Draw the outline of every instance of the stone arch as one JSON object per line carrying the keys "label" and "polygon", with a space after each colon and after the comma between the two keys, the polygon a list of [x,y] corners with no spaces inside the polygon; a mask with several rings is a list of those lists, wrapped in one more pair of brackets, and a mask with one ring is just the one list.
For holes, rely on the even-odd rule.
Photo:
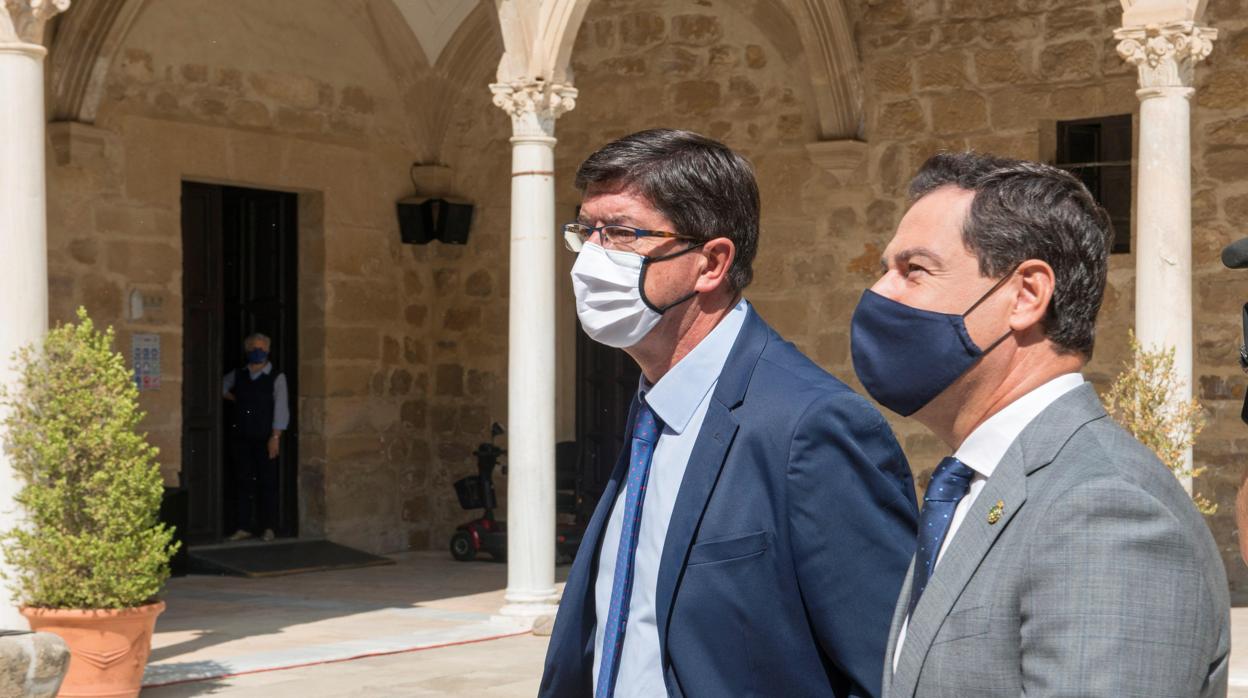
{"label": "stone arch", "polygon": [[443,48],[432,71],[423,79],[422,84],[432,99],[423,99],[411,112],[413,119],[433,136],[431,143],[436,145],[436,151],[429,155],[426,162],[446,164],[445,144],[450,136],[448,129],[454,115],[468,94],[484,93],[484,85],[488,83],[504,49],[497,16],[490,5],[482,3],[469,14]]}
{"label": "stone arch", "polygon": [[95,121],[112,61],[123,44],[132,25],[149,0],[96,0],[71,7],[71,11],[58,16],[51,42],[49,61],[51,103],[48,116],[51,121],[73,121],[91,124]]}
{"label": "stone arch", "polygon": [[[49,58],[51,89],[50,120],[94,123],[103,95],[109,71],[134,23],[151,0],[97,0],[74,5],[70,11],[58,17],[50,44]],[[379,53],[401,85],[413,85],[420,74],[429,70],[428,61],[398,8],[391,2],[359,3],[359,11],[351,14],[359,29],[376,38]]]}
{"label": "stone arch", "polygon": [[[776,0],[789,14],[801,40],[817,113],[819,138],[824,141],[861,138],[863,128],[861,72],[851,25],[843,0]],[[500,0],[498,7],[499,25],[505,49],[498,71],[498,82],[542,80],[555,83],[572,83],[569,66],[572,48],[590,0]]]}
{"label": "stone arch", "polygon": [[861,71],[851,26],[843,0],[783,0],[796,22],[808,60],[807,64],[818,113],[820,139],[825,140],[855,139],[861,137],[863,128]]}
{"label": "stone arch", "polygon": [[543,81],[550,83],[571,83],[569,64],[573,46],[590,0],[498,0],[499,25],[505,50],[499,65],[497,77],[499,83]]}
{"label": "stone arch", "polygon": [[843,0],[765,0],[761,2],[738,2],[743,12],[752,17],[758,29],[780,47],[789,60],[799,60],[805,69],[815,116],[818,140],[840,140],[861,138],[862,132],[862,92],[861,73],[856,46]]}

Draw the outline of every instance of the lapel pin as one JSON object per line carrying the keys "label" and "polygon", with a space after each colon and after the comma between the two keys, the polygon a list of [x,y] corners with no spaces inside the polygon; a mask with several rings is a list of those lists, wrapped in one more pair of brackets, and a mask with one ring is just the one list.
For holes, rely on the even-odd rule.
{"label": "lapel pin", "polygon": [[987,515],[987,522],[991,525],[996,524],[1002,517],[1004,510],[1004,504],[1003,500],[998,500],[990,509]]}

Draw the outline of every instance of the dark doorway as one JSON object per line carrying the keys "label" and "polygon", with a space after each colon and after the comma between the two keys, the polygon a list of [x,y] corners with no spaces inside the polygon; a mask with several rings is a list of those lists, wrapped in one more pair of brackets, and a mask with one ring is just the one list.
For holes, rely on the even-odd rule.
{"label": "dark doorway", "polygon": [[578,518],[585,522],[591,516],[623,448],[628,429],[627,421],[629,405],[637,390],[640,370],[635,361],[623,351],[595,342],[577,324],[576,441],[580,449],[578,480]]}
{"label": "dark doorway", "polygon": [[233,529],[232,511],[226,505],[233,501],[229,472],[228,425],[232,423],[232,404],[222,398],[222,376],[245,363],[242,346],[244,337],[258,331],[272,338],[271,361],[276,371],[286,375],[291,415],[290,424],[282,440],[279,470],[278,536],[297,536],[298,353],[297,338],[297,199],[296,194],[186,182],[182,192],[184,330],[182,483],[189,495],[188,540],[191,544],[216,542]]}

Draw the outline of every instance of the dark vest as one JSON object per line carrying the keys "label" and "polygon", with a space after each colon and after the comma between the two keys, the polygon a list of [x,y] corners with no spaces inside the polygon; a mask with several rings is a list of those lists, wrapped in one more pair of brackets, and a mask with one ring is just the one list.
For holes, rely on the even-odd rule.
{"label": "dark vest", "polygon": [[236,419],[235,430],[238,435],[245,438],[266,439],[271,435],[275,408],[274,385],[278,373],[272,367],[269,372],[260,374],[253,380],[247,367],[243,366],[236,370],[233,391],[236,402]]}

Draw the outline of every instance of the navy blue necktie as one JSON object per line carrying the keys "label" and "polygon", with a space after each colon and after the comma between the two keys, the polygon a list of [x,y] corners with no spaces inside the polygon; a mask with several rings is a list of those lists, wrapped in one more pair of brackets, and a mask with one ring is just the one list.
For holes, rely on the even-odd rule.
{"label": "navy blue necktie", "polygon": [[968,492],[973,476],[973,470],[953,457],[946,457],[937,466],[924,496],[924,503],[919,522],[918,540],[908,612],[912,613],[930,578],[943,542],[948,532],[958,503]]}
{"label": "navy blue necktie", "polygon": [[639,404],[633,427],[621,532],[615,566],[609,612],[606,621],[597,688],[595,694],[597,698],[612,698],[620,661],[620,652],[626,632],[633,581],[634,565],[637,550],[642,508],[654,447],[663,428],[662,423],[643,399]]}

